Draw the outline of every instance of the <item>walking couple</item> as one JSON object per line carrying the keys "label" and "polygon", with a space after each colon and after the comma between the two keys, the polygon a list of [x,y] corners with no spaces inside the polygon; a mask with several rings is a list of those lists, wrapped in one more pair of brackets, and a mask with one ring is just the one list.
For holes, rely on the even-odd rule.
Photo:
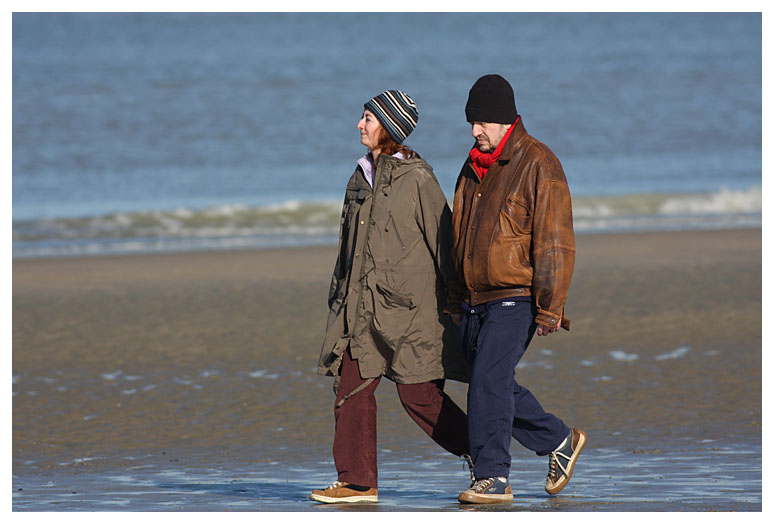
{"label": "walking couple", "polygon": [[[568,427],[559,417],[545,411],[529,390],[515,382],[514,371],[534,335],[545,336],[570,325],[563,312],[573,268],[575,249],[570,196],[562,165],[548,147],[528,134],[516,108],[512,86],[500,75],[486,75],[475,81],[464,110],[476,142],[458,175],[452,212],[429,164],[403,142],[418,124],[418,107],[406,93],[390,89],[367,101],[357,127],[368,153],[360,159],[347,185],[341,220],[339,249],[329,292],[329,315],[318,371],[335,377],[335,430],[333,452],[338,479],[329,487],[311,492],[310,499],[324,503],[372,503],[378,500],[376,406],[374,393],[383,375],[395,383],[401,403],[411,418],[441,447],[469,463],[472,484],[457,497],[462,503],[496,503],[513,499],[509,480],[511,438],[550,461],[544,490],[555,495],[567,485],[586,439],[584,431]],[[469,382],[466,415],[444,391],[445,378]]]}

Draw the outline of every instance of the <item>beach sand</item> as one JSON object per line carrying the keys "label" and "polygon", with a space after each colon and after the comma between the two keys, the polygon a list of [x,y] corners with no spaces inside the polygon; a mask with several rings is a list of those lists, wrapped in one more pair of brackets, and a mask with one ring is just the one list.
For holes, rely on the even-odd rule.
{"label": "beach sand", "polygon": [[[333,427],[331,379],[315,374],[326,318],[326,300],[335,247],[27,260],[13,260],[13,510],[331,510],[306,500],[309,490],[332,483],[336,475],[331,456]],[[571,331],[535,339],[517,371],[517,378],[532,390],[547,410],[586,430],[590,440],[571,484],[557,499],[541,494],[547,463],[514,444],[512,470],[515,504],[504,510],[761,510],[762,358],[762,286],[761,229],[586,235],[577,237],[577,262],[565,314],[572,320]],[[379,388],[380,510],[457,510],[456,493],[467,485],[460,462],[434,445],[403,413],[391,382],[383,381]],[[449,394],[465,408],[465,385],[448,381]],[[416,487],[437,482],[424,498],[411,497],[406,478]]]}

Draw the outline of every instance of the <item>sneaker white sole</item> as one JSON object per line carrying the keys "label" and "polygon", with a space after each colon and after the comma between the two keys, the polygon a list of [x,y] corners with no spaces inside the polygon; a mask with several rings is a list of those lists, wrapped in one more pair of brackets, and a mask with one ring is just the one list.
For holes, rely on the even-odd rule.
{"label": "sneaker white sole", "polygon": [[499,494],[482,494],[471,491],[464,491],[459,495],[458,500],[461,503],[470,503],[489,504],[513,501],[513,493]]}
{"label": "sneaker white sole", "polygon": [[378,495],[360,496],[351,496],[334,498],[326,496],[314,494],[310,494],[310,499],[318,502],[330,504],[353,503],[378,503]]}

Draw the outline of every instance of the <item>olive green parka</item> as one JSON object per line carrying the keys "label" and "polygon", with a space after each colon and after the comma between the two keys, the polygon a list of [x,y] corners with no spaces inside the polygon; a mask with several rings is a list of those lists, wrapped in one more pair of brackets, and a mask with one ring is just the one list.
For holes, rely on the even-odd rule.
{"label": "olive green parka", "polygon": [[329,310],[326,332],[318,366],[319,374],[338,376],[342,353],[349,347],[364,379],[385,376],[397,383],[410,384],[445,378],[468,381],[468,370],[460,349],[457,328],[445,312],[446,283],[454,274],[450,253],[451,211],[430,166],[415,153],[409,160],[380,154],[374,172],[374,188],[370,187],[359,165],[348,182],[341,218],[339,250],[331,282],[328,301]]}

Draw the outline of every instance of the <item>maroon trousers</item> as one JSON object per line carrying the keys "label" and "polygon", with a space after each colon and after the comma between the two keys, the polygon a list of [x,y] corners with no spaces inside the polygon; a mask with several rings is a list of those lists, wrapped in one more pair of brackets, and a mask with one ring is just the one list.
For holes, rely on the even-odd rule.
{"label": "maroon trousers", "polygon": [[[340,372],[341,376],[335,406],[335,432],[333,453],[339,481],[377,488],[377,408],[374,394],[381,378],[374,378],[370,384],[341,403],[343,399],[368,380],[361,378],[357,361],[352,359],[348,347],[343,356]],[[458,456],[469,453],[467,416],[443,391],[444,379],[415,384],[396,384],[401,403],[411,418],[438,444],[446,450]]]}

